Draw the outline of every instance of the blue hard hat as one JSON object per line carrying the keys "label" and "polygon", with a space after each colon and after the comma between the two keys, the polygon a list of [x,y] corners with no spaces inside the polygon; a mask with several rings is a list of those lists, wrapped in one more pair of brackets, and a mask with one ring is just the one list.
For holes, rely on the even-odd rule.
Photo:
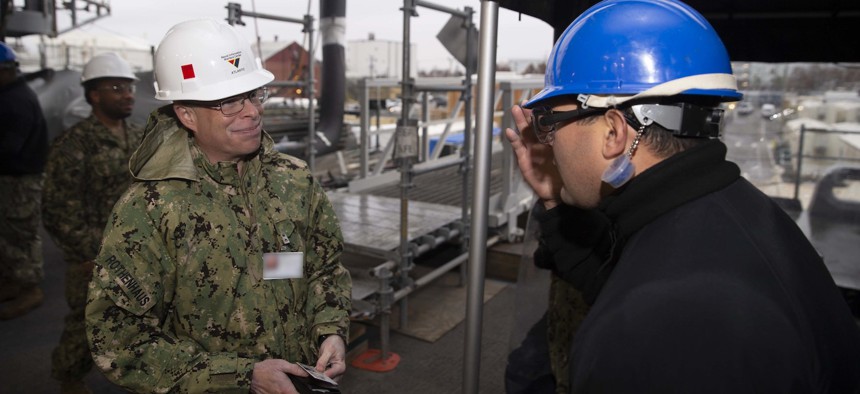
{"label": "blue hard hat", "polygon": [[[742,97],[737,88],[727,51],[713,28],[703,16],[684,3],[674,0],[606,0],[592,6],[572,22],[559,38],[553,48],[547,63],[544,88],[527,102],[526,107],[530,108],[549,98],[565,95],[633,96],[658,86],[665,87],[657,93],[645,94],[669,96],[677,94],[711,96],[723,101],[736,101]],[[697,83],[711,76],[717,76],[720,83]],[[664,84],[682,79],[682,83]]]}
{"label": "blue hard hat", "polygon": [[0,62],[16,62],[16,55],[14,51],[4,42],[0,42]]}

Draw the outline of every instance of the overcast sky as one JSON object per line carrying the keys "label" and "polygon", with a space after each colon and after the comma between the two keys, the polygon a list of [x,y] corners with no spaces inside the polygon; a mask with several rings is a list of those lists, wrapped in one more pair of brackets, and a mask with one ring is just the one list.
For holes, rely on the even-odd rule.
{"label": "overcast sky", "polygon": [[[228,1],[202,0],[112,0],[112,15],[100,19],[83,29],[95,32],[102,30],[141,40],[155,46],[171,26],[184,20],[202,17],[226,18]],[[552,47],[552,30],[548,24],[531,17],[500,8],[497,58],[500,62],[521,59],[546,59]],[[346,0],[347,8],[346,41],[367,39],[369,33],[373,33],[378,40],[402,41],[403,27],[402,0]],[[449,68],[453,58],[435,37],[450,16],[445,13],[419,6],[419,16],[411,21],[412,42],[417,45],[418,69]],[[242,5],[243,11],[250,12],[255,8],[257,13],[281,16],[299,19],[310,10],[316,21],[315,30],[319,31],[319,0],[234,0]],[[259,19],[255,30],[254,19],[245,17],[246,27],[239,26],[239,30],[248,37],[249,41],[254,41],[257,28],[262,41],[272,41],[277,34],[279,40],[296,41],[301,42],[303,37],[300,24]],[[481,1],[477,0],[434,0],[429,2],[462,11],[467,5],[475,10],[474,22],[479,29]],[[317,58],[321,57],[321,52],[317,51]]]}

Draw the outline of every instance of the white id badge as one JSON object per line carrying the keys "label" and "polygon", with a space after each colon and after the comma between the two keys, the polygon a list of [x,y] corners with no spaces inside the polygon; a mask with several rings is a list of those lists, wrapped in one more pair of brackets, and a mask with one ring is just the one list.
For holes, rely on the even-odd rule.
{"label": "white id badge", "polygon": [[303,277],[303,252],[275,252],[271,253],[264,253],[263,256],[264,269],[263,274],[265,280],[282,279],[295,279]]}

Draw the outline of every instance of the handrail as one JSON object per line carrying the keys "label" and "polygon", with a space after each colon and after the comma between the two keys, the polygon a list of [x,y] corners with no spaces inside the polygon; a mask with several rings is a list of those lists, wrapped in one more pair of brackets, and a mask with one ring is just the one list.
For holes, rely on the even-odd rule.
{"label": "handrail", "polygon": [[801,180],[802,167],[804,158],[826,160],[831,160],[835,161],[839,160],[850,161],[856,161],[860,162],[860,159],[855,159],[843,157],[834,157],[811,155],[807,155],[803,154],[806,133],[837,134],[856,135],[860,135],[860,131],[841,130],[820,128],[807,128],[805,124],[801,124],[799,135],[799,140],[797,154],[794,156],[797,157],[797,162],[795,178],[794,193],[794,199],[799,200],[799,191]]}

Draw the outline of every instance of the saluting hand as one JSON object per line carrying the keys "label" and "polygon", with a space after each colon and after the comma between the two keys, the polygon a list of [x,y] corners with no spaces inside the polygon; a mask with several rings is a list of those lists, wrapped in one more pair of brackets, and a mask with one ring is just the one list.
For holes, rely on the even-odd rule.
{"label": "saluting hand", "polygon": [[531,110],[524,108],[520,105],[514,105],[511,109],[514,122],[519,132],[510,128],[506,128],[506,136],[511,144],[524,180],[534,191],[538,198],[542,200],[546,209],[551,209],[559,203],[561,190],[563,184],[559,173],[554,163],[552,146],[540,143],[531,129],[530,121],[531,117]]}

